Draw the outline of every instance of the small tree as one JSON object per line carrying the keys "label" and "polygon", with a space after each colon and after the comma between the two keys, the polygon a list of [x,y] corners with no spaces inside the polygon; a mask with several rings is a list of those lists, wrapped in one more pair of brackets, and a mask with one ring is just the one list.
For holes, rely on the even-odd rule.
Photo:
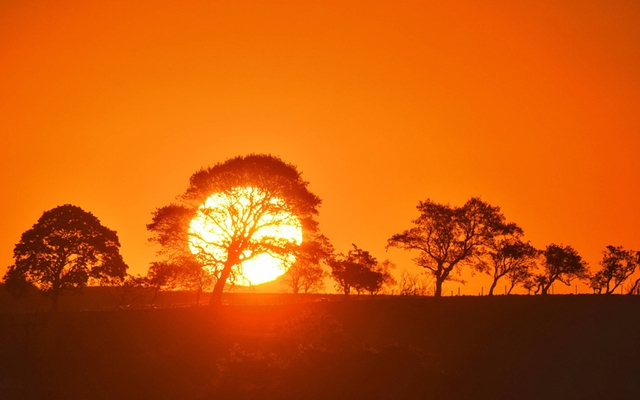
{"label": "small tree", "polygon": [[506,277],[510,284],[508,289],[507,294],[511,294],[512,290],[519,285],[529,290],[527,282],[530,282],[535,270],[536,270],[541,252],[538,249],[538,253],[534,259],[532,259],[530,263],[522,263],[517,265],[508,273],[507,273]]}
{"label": "small tree", "polygon": [[302,260],[297,260],[289,269],[283,278],[283,282],[294,294],[303,293],[313,293],[323,290],[324,286],[324,279],[327,275],[321,265],[309,263]]}
{"label": "small tree", "polygon": [[144,297],[148,285],[148,281],[146,277],[139,275],[135,276],[127,274],[121,282],[118,290],[120,294],[118,308],[123,308],[128,306],[139,298]]}
{"label": "small tree", "polygon": [[611,294],[631,276],[635,272],[637,267],[640,262],[640,252],[630,250],[626,250],[621,246],[616,247],[609,245],[603,253],[603,258],[600,262],[602,269],[593,275],[590,280],[590,285],[596,294]]}
{"label": "small tree", "polygon": [[179,285],[182,278],[181,275],[182,271],[180,265],[173,263],[164,261],[160,262],[152,262],[149,268],[146,278],[146,285],[153,290],[153,298],[150,305],[154,306],[161,290],[170,290],[174,289]]}
{"label": "small tree", "polygon": [[493,295],[495,287],[500,279],[506,276],[509,280],[511,284],[508,292],[510,293],[516,284],[523,282],[528,278],[532,270],[535,266],[536,259],[541,253],[528,242],[523,242],[519,237],[522,231],[518,228],[517,234],[507,236],[494,239],[487,247],[487,252],[480,258],[480,262],[474,267],[479,271],[487,274],[491,276],[493,280],[489,290],[488,295]]}
{"label": "small tree", "polygon": [[392,274],[391,271],[396,269],[396,264],[391,261],[387,259],[378,263],[374,268],[374,270],[382,275],[382,281],[381,285],[373,288],[374,290],[368,291],[372,294],[377,294],[381,292],[388,293],[393,287],[397,285],[397,281]]}
{"label": "small tree", "polygon": [[9,267],[4,278],[7,283],[7,288],[15,287],[19,289],[27,283],[32,283],[51,294],[53,311],[57,310],[59,297],[64,289],[78,289],[86,286],[89,280],[124,279],[127,268],[119,252],[120,244],[116,232],[107,228],[92,214],[76,206],[67,204],[45,212],[33,227],[23,233],[20,241],[14,248],[15,263]]}
{"label": "small tree", "polygon": [[384,275],[376,270],[378,262],[369,252],[359,248],[353,243],[353,249],[348,252],[347,255],[340,254],[329,260],[329,264],[332,270],[331,275],[336,283],[336,289],[342,291],[345,295],[349,295],[352,289],[359,293],[366,292],[377,292],[383,284]]}
{"label": "small tree", "polygon": [[329,259],[333,254],[334,250],[327,237],[323,235],[319,235],[302,243],[295,262],[284,275],[283,282],[295,295],[300,292],[311,293],[319,291],[324,288],[324,278],[328,275],[324,270],[321,264]]}
{"label": "small tree", "polygon": [[419,256],[413,260],[420,266],[430,271],[435,280],[435,289],[434,296],[438,297],[442,296],[442,286],[445,281],[453,279],[452,273],[455,271],[459,276],[462,265],[471,264],[472,259],[476,256],[498,236],[510,234],[519,228],[514,224],[507,224],[504,217],[500,212],[500,208],[489,205],[478,198],[472,198],[461,207],[453,207],[447,204],[438,204],[429,199],[420,202],[417,208],[420,213],[419,217],[413,221],[414,227],[399,234],[393,235],[388,241],[387,247],[396,247],[407,250],[418,250]]}
{"label": "small tree", "polygon": [[552,285],[555,281],[559,281],[570,287],[572,279],[589,279],[588,265],[577,252],[570,246],[550,244],[543,253],[544,259],[543,263],[544,273],[534,276],[530,287],[535,289],[535,293],[547,294]]}
{"label": "small tree", "polygon": [[180,286],[185,289],[195,292],[196,296],[195,305],[200,306],[200,299],[203,292],[211,289],[214,283],[214,277],[205,269],[203,269],[201,264],[196,261],[193,257],[184,257],[180,259],[179,264],[180,271],[179,280]]}
{"label": "small tree", "polygon": [[425,296],[433,294],[433,277],[430,275],[428,276],[423,273],[412,274],[404,268],[400,273],[399,290],[399,294],[403,296]]}

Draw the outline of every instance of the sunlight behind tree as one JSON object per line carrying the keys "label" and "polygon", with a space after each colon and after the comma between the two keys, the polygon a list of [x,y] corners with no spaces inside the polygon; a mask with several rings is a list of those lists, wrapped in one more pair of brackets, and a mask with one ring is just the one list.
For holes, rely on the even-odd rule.
{"label": "sunlight behind tree", "polygon": [[248,230],[254,232],[248,240],[251,244],[240,254],[240,263],[234,266],[232,272],[235,276],[238,285],[254,285],[272,281],[284,273],[296,260],[295,254],[289,253],[279,254],[269,250],[275,246],[283,247],[291,244],[298,245],[302,242],[302,229],[299,219],[287,210],[286,202],[276,197],[267,197],[263,191],[252,187],[236,187],[225,193],[214,193],[199,208],[189,227],[189,248],[205,268],[213,274],[222,268],[227,260],[227,250],[236,237],[240,236],[247,230],[246,223],[251,221],[252,225]]}
{"label": "sunlight behind tree", "polygon": [[215,281],[210,301],[211,305],[221,304],[222,293],[227,285],[266,282],[285,272],[300,251],[302,238],[312,237],[318,231],[315,217],[322,200],[308,190],[308,182],[304,181],[294,165],[286,163],[276,156],[252,154],[233,158],[208,168],[199,170],[191,176],[187,189],[178,199],[182,204],[171,204],[157,209],[153,214],[153,222],[146,227],[153,234],[149,241],[162,245],[159,255],[170,260],[179,259],[185,256],[194,257],[211,275]]}

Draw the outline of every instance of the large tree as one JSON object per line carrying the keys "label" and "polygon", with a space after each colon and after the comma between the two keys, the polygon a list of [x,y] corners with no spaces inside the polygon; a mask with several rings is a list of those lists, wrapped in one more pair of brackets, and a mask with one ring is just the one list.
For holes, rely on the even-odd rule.
{"label": "large tree", "polygon": [[535,288],[535,293],[548,294],[550,289],[555,281],[559,281],[569,286],[574,279],[589,279],[588,265],[577,252],[575,249],[568,245],[549,244],[543,253],[544,260],[542,264],[543,268],[543,273],[532,277],[533,284],[528,285],[532,288]]}
{"label": "large tree", "polygon": [[442,296],[442,286],[445,281],[454,279],[453,272],[459,274],[462,266],[473,262],[475,257],[498,236],[511,234],[519,228],[514,223],[505,223],[505,219],[498,206],[492,206],[478,198],[471,198],[462,207],[458,207],[437,203],[429,199],[420,202],[417,207],[421,215],[413,221],[414,227],[399,234],[393,235],[388,241],[387,247],[395,247],[407,250],[416,250],[420,253],[414,260],[420,266],[430,271],[435,280],[435,287],[434,296],[438,297]]}
{"label": "large tree", "polygon": [[14,248],[15,263],[9,267],[5,276],[7,287],[19,288],[22,284],[33,283],[41,289],[50,293],[52,298],[52,309],[57,310],[59,297],[63,290],[85,287],[90,280],[101,282],[124,279],[128,267],[123,260],[119,251],[120,243],[116,232],[107,228],[92,214],[76,206],[67,204],[45,212],[33,227],[23,233],[20,241]]}
{"label": "large tree", "polygon": [[[291,260],[291,256],[298,250],[298,244],[269,232],[281,225],[292,224],[292,214],[301,226],[304,236],[317,232],[317,224],[315,220],[321,200],[307,189],[308,182],[304,181],[295,166],[273,156],[252,154],[247,156],[239,156],[194,173],[184,194],[178,197],[180,204],[172,204],[155,210],[152,223],[146,226],[152,234],[151,241],[162,245],[161,254],[169,258],[195,253],[196,259],[216,280],[210,303],[219,305],[225,284],[237,282],[243,278],[242,264],[263,254],[268,254],[273,257]],[[216,231],[215,238],[200,230],[189,229],[196,214],[200,219],[200,224]],[[213,195],[217,199],[214,205],[209,202]]]}
{"label": "large tree", "polygon": [[631,276],[636,270],[640,262],[640,252],[630,250],[626,250],[621,246],[616,247],[609,245],[603,253],[603,258],[600,262],[602,269],[593,275],[590,280],[590,285],[597,294],[611,294]]}

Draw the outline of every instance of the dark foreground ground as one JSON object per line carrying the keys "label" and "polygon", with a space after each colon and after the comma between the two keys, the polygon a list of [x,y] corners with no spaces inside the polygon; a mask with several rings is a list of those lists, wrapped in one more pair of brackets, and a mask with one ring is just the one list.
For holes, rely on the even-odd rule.
{"label": "dark foreground ground", "polygon": [[213,310],[208,307],[47,313],[0,314],[0,399],[396,399],[640,399],[640,296],[534,296],[423,298],[399,298],[272,305],[226,305]]}

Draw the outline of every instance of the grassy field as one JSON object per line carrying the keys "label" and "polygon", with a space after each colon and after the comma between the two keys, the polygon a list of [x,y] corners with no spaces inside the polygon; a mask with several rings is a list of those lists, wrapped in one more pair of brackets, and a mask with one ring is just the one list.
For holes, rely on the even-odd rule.
{"label": "grassy field", "polygon": [[364,298],[345,301],[315,301],[322,298],[309,296],[236,294],[235,303],[215,308],[197,307],[45,313],[0,313],[0,399],[92,399],[450,399],[640,399],[640,296],[520,296],[425,298]]}

